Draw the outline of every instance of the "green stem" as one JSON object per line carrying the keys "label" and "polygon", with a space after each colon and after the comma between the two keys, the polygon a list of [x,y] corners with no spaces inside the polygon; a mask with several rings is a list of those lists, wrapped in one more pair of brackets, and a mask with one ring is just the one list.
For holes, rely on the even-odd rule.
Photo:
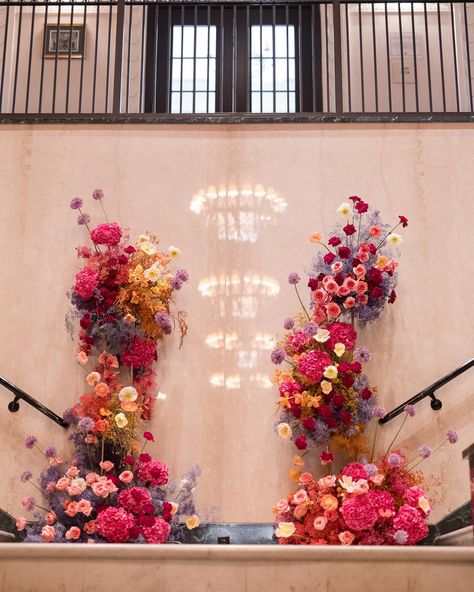
{"label": "green stem", "polygon": [[383,239],[376,248],[376,251],[378,251],[383,245],[388,237],[401,223],[400,221],[399,223],[392,228],[385,236]]}
{"label": "green stem", "polygon": [[401,431],[408,417],[408,414],[406,413],[403,421],[400,427],[389,445],[385,454],[385,456],[389,453],[394,443]]}
{"label": "green stem", "polygon": [[[419,461],[415,463],[412,467],[407,470],[407,472],[410,472],[417,466],[426,459],[422,457]],[[431,456],[441,448],[448,440],[446,439],[436,448],[434,449],[430,455]],[[412,460],[404,466],[408,466],[418,457],[414,457],[416,458]]]}
{"label": "green stem", "polygon": [[102,199],[98,200],[100,201],[103,212],[105,216],[107,222],[109,222],[108,217],[102,202]]}
{"label": "green stem", "polygon": [[[102,437],[101,442],[101,462],[105,461],[104,460],[104,455],[105,441],[104,437]],[[103,469],[101,466],[101,476],[103,473]]]}
{"label": "green stem", "polygon": [[308,313],[302,301],[297,288],[296,284],[294,284],[295,290],[300,303],[309,321],[311,318]]}

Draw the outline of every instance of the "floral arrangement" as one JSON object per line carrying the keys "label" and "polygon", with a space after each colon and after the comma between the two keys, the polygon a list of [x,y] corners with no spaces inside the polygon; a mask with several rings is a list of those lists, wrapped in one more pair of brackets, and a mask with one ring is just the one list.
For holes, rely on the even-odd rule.
{"label": "floral arrangement", "polygon": [[[28,436],[25,442],[27,448],[35,448],[47,459],[49,467],[41,472],[37,486],[32,480],[32,471],[24,471],[21,476],[22,482],[29,482],[41,493],[43,505],[39,505],[33,496],[23,497],[22,504],[26,511],[33,512],[36,521],[28,525],[25,517],[17,519],[17,529],[25,532],[25,542],[152,543],[182,542],[185,528],[191,529],[199,526],[199,519],[195,513],[193,493],[200,470],[196,466],[185,475],[179,486],[169,482],[169,471],[167,465],[154,459],[142,449],[141,453],[123,458],[119,466],[108,460],[101,459],[96,467],[91,461],[92,468],[87,467],[77,455],[68,464],[59,458],[54,446],[39,447],[35,436]],[[155,440],[150,432],[144,432],[145,442]]]}
{"label": "floral arrangement", "polygon": [[[294,476],[298,483],[298,489],[292,491],[288,497],[279,501],[273,509],[277,525],[275,534],[280,544],[311,545],[413,545],[428,535],[427,519],[431,510],[431,503],[423,486],[423,474],[413,469],[433,452],[427,445],[421,446],[415,459],[410,461],[398,450],[391,449],[394,439],[387,452],[376,461],[350,462],[337,473],[332,472],[333,454],[328,452],[321,453],[321,463],[329,470],[326,475],[318,479],[308,472],[295,471]],[[456,431],[448,430],[446,442],[455,443],[458,438]],[[407,405],[405,418],[415,414],[414,408]],[[305,463],[299,456],[294,461],[300,468]],[[375,416],[382,417],[385,411],[379,407]]]}

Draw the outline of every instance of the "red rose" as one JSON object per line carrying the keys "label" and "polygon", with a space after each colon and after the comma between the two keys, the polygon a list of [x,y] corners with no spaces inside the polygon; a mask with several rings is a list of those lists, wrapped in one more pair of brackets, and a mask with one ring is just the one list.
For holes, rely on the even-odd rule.
{"label": "red rose", "polygon": [[295,439],[294,443],[296,447],[300,450],[303,450],[307,448],[307,444],[306,437],[303,435],[302,435]]}
{"label": "red rose", "polygon": [[80,325],[82,329],[86,330],[90,327],[91,323],[90,315],[87,313],[83,315],[80,321]]}
{"label": "red rose", "polygon": [[372,396],[372,391],[368,388],[364,388],[359,394],[360,398],[364,400],[369,400]]}
{"label": "red rose", "polygon": [[336,257],[333,253],[327,253],[323,258],[324,263],[328,265],[332,264],[332,263]]}
{"label": "red rose", "polygon": [[304,428],[309,431],[314,429],[316,426],[316,422],[314,418],[310,417],[303,419],[302,423]]}
{"label": "red rose", "polygon": [[356,258],[355,257],[352,261],[352,267],[357,267],[360,263],[361,265],[361,263],[360,259]]}
{"label": "red rose", "polygon": [[355,207],[356,211],[360,214],[367,212],[369,205],[361,200],[359,200],[355,205]]}
{"label": "red rose", "polygon": [[[344,233],[349,236],[354,234],[356,233],[356,229],[354,225],[352,224],[347,224],[343,229]],[[359,204],[356,204],[356,209],[358,205]]]}
{"label": "red rose", "polygon": [[129,528],[128,532],[129,538],[134,539],[138,538],[138,537],[141,533],[141,529],[135,526],[131,528]]}
{"label": "red rose", "polygon": [[368,278],[369,282],[373,284],[375,286],[377,286],[382,283],[382,279],[383,280],[381,271],[375,268],[371,268],[368,273]]}
{"label": "red rose", "polygon": [[148,527],[153,526],[155,520],[154,516],[142,516],[139,518],[139,522],[141,526],[145,527],[149,526]]}
{"label": "red rose", "polygon": [[120,255],[118,259],[118,262],[123,265],[128,263],[128,258],[124,255]]}
{"label": "red rose", "polygon": [[321,462],[324,464],[327,464],[333,461],[334,459],[334,455],[330,452],[326,451],[322,451],[320,455]]}
{"label": "red rose", "polygon": [[401,221],[402,225],[404,228],[408,226],[408,220],[405,216],[401,215],[399,215],[400,223]]}
{"label": "red rose", "polygon": [[381,298],[379,297],[383,296],[383,291],[380,287],[376,286],[377,287],[374,287],[371,293],[371,295],[374,299]]}
{"label": "red rose", "polygon": [[328,244],[334,247],[339,245],[340,243],[341,245],[341,240],[339,237],[333,236],[335,237],[331,237],[328,241]]}
{"label": "red rose", "polygon": [[361,372],[362,368],[361,364],[358,362],[353,362],[349,365],[351,366],[351,371],[357,374]]}
{"label": "red rose", "polygon": [[388,299],[388,303],[394,303],[396,299],[396,294],[395,290],[392,290]]}
{"label": "red rose", "polygon": [[351,253],[350,248],[346,246],[342,246],[344,247],[339,247],[338,252],[340,258],[343,259],[347,259],[350,257]]}
{"label": "red rose", "polygon": [[345,279],[345,276],[341,271],[334,276],[334,280],[338,285],[342,285]]}
{"label": "red rose", "polygon": [[311,278],[308,282],[308,287],[313,291],[317,289],[319,284],[319,283],[318,279],[314,278]]}
{"label": "red rose", "polygon": [[149,504],[145,504],[143,507],[143,513],[148,514],[154,514],[155,510],[154,504],[150,503]]}

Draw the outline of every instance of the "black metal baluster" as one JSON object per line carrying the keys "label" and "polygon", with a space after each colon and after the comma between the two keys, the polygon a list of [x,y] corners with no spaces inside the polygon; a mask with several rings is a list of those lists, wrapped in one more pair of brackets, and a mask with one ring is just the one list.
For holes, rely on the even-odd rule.
{"label": "black metal baluster", "polygon": [[405,80],[404,57],[403,31],[402,29],[401,6],[400,2],[398,2],[398,17],[399,27],[400,45],[401,67],[402,91],[402,108],[403,112],[406,112],[406,97]]}
{"label": "black metal baluster", "polygon": [[[82,114],[82,106],[83,90],[84,74],[85,58],[85,54],[86,53],[82,52],[81,59],[80,78],[79,97],[78,112]],[[83,25],[84,35],[86,30],[87,16],[87,4],[85,4],[84,7]]]}
{"label": "black metal baluster", "polygon": [[224,9],[223,5],[220,5],[219,23],[220,23],[219,37],[220,45],[220,69],[219,76],[220,80],[219,99],[219,112],[223,113],[224,109],[224,67],[225,61],[224,50],[225,46],[224,41]]}
{"label": "black metal baluster", "polygon": [[414,8],[414,4],[412,1],[411,6],[411,19],[412,31],[413,53],[414,66],[415,84],[415,94],[416,108],[416,112],[419,112],[419,99],[418,78],[417,61],[416,40],[415,27]]}
{"label": "black metal baluster", "polygon": [[42,113],[42,105],[43,89],[44,77],[45,59],[47,36],[47,30],[48,10],[49,6],[46,3],[45,8],[43,27],[43,34],[42,55],[41,66],[40,79],[39,92],[38,109],[38,113]]}
{"label": "black metal baluster", "polygon": [[[316,40],[315,23],[315,7],[313,3],[311,6],[311,60],[312,68],[311,72],[312,76],[312,111],[314,114],[317,110],[316,103],[316,74],[315,70],[316,64],[316,51],[315,44]],[[287,79],[287,84],[289,87],[289,76]],[[287,53],[287,63],[289,63],[288,60],[288,50]]]}
{"label": "black metal baluster", "polygon": [[237,69],[238,49],[237,20],[236,5],[234,5],[232,15],[232,37],[233,41],[232,46],[232,96],[231,109],[233,113],[237,111]]}
{"label": "black metal baluster", "polygon": [[387,69],[388,95],[389,103],[389,112],[392,112],[392,99],[391,76],[390,48],[390,42],[388,22],[388,9],[387,2],[385,2],[385,25],[386,47]]}
{"label": "black metal baluster", "polygon": [[378,114],[379,110],[378,87],[378,79],[377,56],[376,31],[375,24],[375,15],[374,4],[372,4],[372,39],[373,51],[374,73],[374,79],[375,101],[375,110]]}
{"label": "black metal baluster", "polygon": [[69,111],[69,103],[70,81],[71,62],[72,42],[73,21],[74,15],[74,5],[73,3],[70,5],[71,9],[71,14],[69,26],[69,39],[68,62],[67,69],[66,92],[66,96],[65,113],[67,114]]}
{"label": "black metal baluster", "polygon": [[134,5],[130,3],[129,10],[128,37],[127,60],[127,72],[126,95],[126,113],[129,113],[130,83],[131,56],[132,40],[132,36],[133,14],[133,9]]}
{"label": "black metal baluster", "polygon": [[246,10],[246,23],[247,45],[247,50],[248,60],[246,80],[246,111],[248,114],[251,110],[251,69],[252,65],[251,44],[251,39],[250,16],[250,9],[247,3]]}
{"label": "black metal baluster", "polygon": [[441,20],[440,5],[438,2],[437,7],[438,26],[439,42],[440,62],[441,72],[442,87],[443,107],[443,111],[446,112],[446,99],[445,80],[444,63],[443,52],[442,33]]}
{"label": "black metal baluster", "polygon": [[298,87],[299,103],[297,111],[303,112],[303,65],[302,36],[302,7],[300,3],[298,6],[298,64]]}
{"label": "black metal baluster", "polygon": [[125,18],[125,4],[124,0],[118,0],[117,11],[116,37],[115,42],[114,80],[114,95],[113,112],[118,115],[121,111],[122,93],[122,77],[123,55],[124,28]]}
{"label": "black metal baluster", "polygon": [[328,16],[328,7],[327,3],[324,4],[325,22],[325,51],[326,73],[326,96],[327,112],[331,112],[330,89],[330,81],[329,50],[329,39]]}
{"label": "black metal baluster", "polygon": [[6,61],[7,53],[7,47],[9,24],[10,6],[7,4],[6,9],[5,26],[4,41],[3,50],[2,69],[0,91],[0,113],[4,113],[3,106],[3,94],[5,86],[4,82],[5,80]]}
{"label": "black metal baluster", "polygon": [[[106,74],[105,102],[104,112],[107,113],[109,112],[109,95],[110,73],[111,45],[112,25],[112,5],[109,5],[109,15],[108,32],[107,51]],[[142,56],[142,67],[144,63]],[[143,18],[143,23],[145,20]]]}
{"label": "black metal baluster", "polygon": [[184,92],[183,87],[183,78],[184,56],[183,54],[184,50],[184,23],[185,21],[184,6],[181,6],[181,51],[180,74],[180,94],[179,113],[182,113],[183,95]]}
{"label": "black metal baluster", "polygon": [[273,112],[276,113],[276,63],[277,65],[276,56],[276,49],[275,40],[276,36],[275,34],[276,20],[275,5],[272,5],[272,37],[273,57],[272,61],[273,67]]}
{"label": "black metal baluster", "polygon": [[37,5],[33,4],[32,9],[30,36],[29,47],[28,69],[27,80],[26,94],[25,103],[25,113],[29,113],[29,98],[31,77],[32,57],[33,42],[34,38],[35,16],[35,11]]}
{"label": "black metal baluster", "polygon": [[[142,27],[141,32],[140,71],[139,103],[138,112],[143,114],[144,110],[144,80],[145,58],[144,48],[145,46],[145,30],[146,14],[147,6],[141,6],[141,15]],[[156,6],[154,10],[158,10],[158,6]]]}
{"label": "black metal baluster", "polygon": [[21,49],[21,36],[23,13],[23,1],[21,1],[19,9],[19,22],[18,26],[16,54],[15,65],[14,85],[13,90],[12,109],[12,113],[16,113],[16,100],[17,88],[19,69],[19,60]]}
{"label": "black metal baluster", "polygon": [[430,112],[433,112],[433,107],[432,84],[431,73],[430,54],[429,35],[428,20],[427,7],[425,2],[424,5],[424,13],[425,35],[425,39],[427,59],[427,69],[428,83]]}
{"label": "black metal baluster", "polygon": [[346,46],[347,64],[348,86],[348,110],[350,114],[352,111],[351,74],[351,62],[350,39],[350,35],[349,30],[350,26],[349,19],[348,3],[346,1],[345,6],[345,18],[346,40]]}
{"label": "black metal baluster", "polygon": [[287,92],[287,112],[290,113],[290,68],[289,45],[289,7],[287,3],[285,6],[285,15],[286,37],[286,54],[287,76],[286,86]]}
{"label": "black metal baluster", "polygon": [[469,97],[470,111],[472,112],[474,110],[473,103],[473,98],[472,79],[471,72],[470,53],[469,42],[468,21],[466,5],[466,2],[463,3],[464,13],[464,19],[465,33],[466,45],[467,63],[468,75]]}
{"label": "black metal baluster", "polygon": [[196,111],[195,107],[196,107],[196,78],[197,46],[197,5],[195,5],[193,15],[194,30],[193,61],[193,84],[192,89],[193,87],[192,104],[192,112],[195,113]]}
{"label": "black metal baluster", "polygon": [[364,74],[363,51],[363,42],[361,9],[361,5],[359,2],[358,7],[358,13],[359,35],[359,58],[360,62],[361,82],[361,92],[362,108],[362,112],[365,112],[365,97],[364,78]]}
{"label": "black metal baluster", "polygon": [[453,64],[455,79],[456,103],[458,113],[460,110],[460,101],[459,86],[458,71],[457,56],[456,39],[455,32],[454,11],[453,4],[451,1],[450,6],[451,25],[452,33],[452,44],[453,58],[454,64]]}
{"label": "black metal baluster", "polygon": [[[168,50],[167,73],[167,84],[168,86],[166,94],[166,112],[171,114],[172,106],[172,63],[174,68],[173,53],[173,45],[174,29],[172,26],[172,8],[169,4],[167,14],[168,28]],[[165,57],[158,54],[158,45],[159,41],[156,35],[157,45],[155,51],[155,56],[157,56],[157,60],[163,59]],[[155,97],[157,96],[158,80],[156,77],[155,84]],[[178,92],[182,92],[181,86]],[[158,19],[155,25],[158,26]],[[154,29],[158,32],[158,27]],[[182,54],[181,59],[182,61]]]}
{"label": "black metal baluster", "polygon": [[209,113],[210,101],[210,48],[211,26],[211,9],[210,5],[207,5],[207,68],[206,91],[206,113]]}
{"label": "black metal baluster", "polygon": [[260,4],[259,9],[259,15],[260,37],[260,112],[263,112],[263,54],[263,29],[262,25],[263,21],[262,4]]}
{"label": "black metal baluster", "polygon": [[95,43],[94,62],[93,84],[92,101],[92,113],[95,113],[96,92],[97,86],[97,80],[98,58],[99,39],[100,17],[100,5],[97,3],[96,18]]}

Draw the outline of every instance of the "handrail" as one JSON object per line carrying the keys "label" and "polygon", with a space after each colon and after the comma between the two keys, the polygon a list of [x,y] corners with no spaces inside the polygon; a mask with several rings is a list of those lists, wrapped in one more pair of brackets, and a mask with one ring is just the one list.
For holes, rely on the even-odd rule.
{"label": "handrail", "polygon": [[15,385],[0,375],[0,384],[14,394],[14,400],[9,403],[8,408],[10,412],[16,412],[20,409],[19,400],[23,400],[42,413],[50,419],[64,428],[68,428],[69,424],[65,420],[31,396]]}
{"label": "handrail", "polygon": [[474,365],[474,358],[472,358],[460,366],[436,381],[431,386],[427,387],[388,413],[382,418],[379,421],[380,425],[388,422],[403,412],[406,405],[413,405],[421,401],[426,397],[430,397],[431,401],[430,405],[433,410],[437,411],[442,408],[442,402],[435,395],[436,390],[437,390],[458,376],[466,371]]}

